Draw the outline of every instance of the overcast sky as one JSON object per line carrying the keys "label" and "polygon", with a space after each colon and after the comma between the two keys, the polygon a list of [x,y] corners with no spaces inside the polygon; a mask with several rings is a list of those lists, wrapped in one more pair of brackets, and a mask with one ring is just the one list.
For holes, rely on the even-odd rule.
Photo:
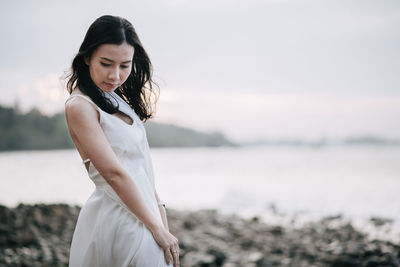
{"label": "overcast sky", "polygon": [[18,99],[22,109],[27,110],[34,106],[49,114],[63,110],[67,93],[58,80],[69,68],[72,58],[76,53],[90,24],[99,16],[107,14],[123,16],[132,22],[153,63],[155,80],[159,83],[161,90],[155,121],[173,123],[205,131],[218,130],[234,140],[289,137],[317,138],[323,136],[334,138],[367,134],[400,139],[400,1],[368,0],[352,1],[253,0],[241,1],[182,0],[110,1],[70,1],[1,1],[0,16],[1,55],[0,66],[0,104],[11,105]]}

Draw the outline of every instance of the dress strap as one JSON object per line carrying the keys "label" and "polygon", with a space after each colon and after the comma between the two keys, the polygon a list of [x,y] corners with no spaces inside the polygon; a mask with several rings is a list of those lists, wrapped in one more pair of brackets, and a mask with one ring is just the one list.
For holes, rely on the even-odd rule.
{"label": "dress strap", "polygon": [[134,122],[135,124],[136,118],[134,115],[135,113],[131,107],[127,104],[125,100],[121,98],[118,94],[113,91],[114,92],[104,92],[105,97],[111,101],[114,105],[118,105],[119,109],[119,111],[125,114],[131,118]]}
{"label": "dress strap", "polygon": [[85,163],[90,161],[90,158],[88,158],[84,160],[82,162],[84,165]]}
{"label": "dress strap", "polygon": [[[86,99],[88,102],[92,103],[97,110],[99,110],[100,114],[101,109],[88,97],[80,94],[73,94],[75,95],[70,95],[65,102],[65,103],[69,100],[73,98],[78,96],[79,97]],[[84,160],[81,162],[84,164],[90,161],[90,158],[88,158]]]}
{"label": "dress strap", "polygon": [[100,112],[101,112],[101,110],[89,97],[79,94],[73,94],[75,95],[70,95],[65,102],[65,103],[69,100],[75,97],[80,97],[85,99],[89,102],[93,104],[96,109]]}

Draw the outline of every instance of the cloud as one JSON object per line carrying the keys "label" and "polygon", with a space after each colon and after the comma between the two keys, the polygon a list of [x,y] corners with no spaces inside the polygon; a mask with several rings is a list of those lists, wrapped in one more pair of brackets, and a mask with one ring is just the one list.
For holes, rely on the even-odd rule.
{"label": "cloud", "polygon": [[[35,3],[29,1],[8,3],[0,12],[0,20],[5,26],[0,31],[5,38],[0,46],[5,53],[0,64],[0,79],[1,102],[9,104],[17,96],[25,110],[37,105],[47,114],[63,110],[63,98],[66,93],[55,74],[45,75],[60,71],[68,67],[81,42],[88,27],[95,18],[106,13],[124,16],[134,24],[143,43],[152,60],[156,77],[162,79],[161,96],[155,120],[174,122],[203,130],[219,130],[238,138],[257,136],[338,134],[370,132],[387,135],[399,135],[400,122],[393,115],[399,112],[399,91],[400,77],[397,73],[400,61],[398,28],[400,23],[400,1],[318,1],[308,0],[192,1],[188,0],[120,1],[116,4],[101,0],[94,6],[92,1],[79,4],[80,8],[76,9],[77,2],[54,3],[50,1]],[[69,18],[72,11],[75,19]]]}
{"label": "cloud", "polygon": [[235,140],[272,137],[320,137],[321,135],[331,137],[344,137],[348,135],[355,135],[372,134],[393,137],[400,137],[400,119],[394,115],[400,113],[400,96],[363,96],[346,94],[296,93],[269,93],[229,92],[198,90],[177,90],[169,89],[161,92],[155,121],[173,123],[191,127],[200,130],[208,131],[219,130]]}
{"label": "cloud", "polygon": [[22,82],[19,86],[17,90],[17,99],[18,99],[20,108],[24,112],[28,111],[33,108],[36,107],[42,112],[47,115],[51,115],[60,111],[64,108],[64,103],[69,94],[63,86],[61,82],[58,74],[48,74],[43,77],[36,80],[30,83]]}

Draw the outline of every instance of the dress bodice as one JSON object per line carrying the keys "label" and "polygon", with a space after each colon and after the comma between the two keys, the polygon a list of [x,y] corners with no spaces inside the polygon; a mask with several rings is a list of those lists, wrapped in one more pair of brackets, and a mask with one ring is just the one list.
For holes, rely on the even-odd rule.
{"label": "dress bodice", "polygon": [[[74,97],[79,97],[83,98],[92,104],[99,113],[100,120],[99,121],[101,127],[112,149],[124,168],[130,173],[135,182],[145,183],[149,183],[150,188],[154,188],[154,175],[148,142],[147,140],[146,131],[143,123],[135,112],[126,112],[126,108],[124,113],[132,118],[134,124],[130,125],[121,119],[104,111],[99,107],[87,96],[80,94],[73,94],[68,98],[66,102]],[[89,176],[96,186],[105,186],[107,183],[97,170],[89,158],[82,162],[84,163],[90,160],[88,171]]]}

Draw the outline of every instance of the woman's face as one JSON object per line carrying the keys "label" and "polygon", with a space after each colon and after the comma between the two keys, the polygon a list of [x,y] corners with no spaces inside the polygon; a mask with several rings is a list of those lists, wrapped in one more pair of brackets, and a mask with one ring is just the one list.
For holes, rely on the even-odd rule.
{"label": "woman's face", "polygon": [[132,69],[132,61],[134,53],[134,47],[125,42],[120,45],[112,44],[104,44],[99,46],[92,54],[91,59],[85,58],[85,62],[89,67],[90,76],[97,87],[106,92],[112,92],[126,81]]}

